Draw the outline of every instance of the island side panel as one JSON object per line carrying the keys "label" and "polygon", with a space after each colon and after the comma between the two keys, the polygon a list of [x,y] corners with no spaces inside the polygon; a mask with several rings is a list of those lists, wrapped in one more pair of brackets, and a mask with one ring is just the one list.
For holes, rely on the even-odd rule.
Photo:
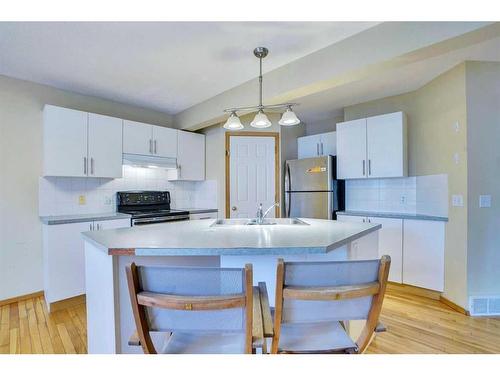
{"label": "island side panel", "polygon": [[[115,276],[117,280],[117,307],[119,331],[117,347],[117,353],[138,354],[143,352],[142,347],[132,346],[128,346],[128,340],[136,329],[131,306],[130,299],[126,277],[125,267],[134,262],[139,266],[160,266],[183,267],[220,267],[220,260],[218,256],[124,256],[113,256],[116,258],[115,267]],[[152,333],[152,338],[156,348],[159,349],[164,345],[165,334],[161,333]]]}

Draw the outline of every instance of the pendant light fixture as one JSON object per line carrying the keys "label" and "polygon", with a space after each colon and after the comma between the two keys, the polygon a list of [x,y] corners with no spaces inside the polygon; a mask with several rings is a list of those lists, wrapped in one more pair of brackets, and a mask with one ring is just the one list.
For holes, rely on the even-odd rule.
{"label": "pendant light fixture", "polygon": [[257,113],[250,124],[252,127],[261,129],[271,127],[273,125],[263,110],[270,109],[286,109],[278,123],[283,126],[291,126],[299,124],[301,122],[293,111],[292,107],[299,104],[295,103],[286,103],[271,105],[263,105],[263,96],[262,83],[263,79],[262,74],[262,61],[269,53],[268,49],[264,47],[258,47],[253,50],[255,56],[259,59],[259,105],[255,106],[231,108],[226,109],[223,111],[231,114],[224,125],[224,129],[233,130],[240,130],[244,128],[236,112],[247,112],[257,110]]}

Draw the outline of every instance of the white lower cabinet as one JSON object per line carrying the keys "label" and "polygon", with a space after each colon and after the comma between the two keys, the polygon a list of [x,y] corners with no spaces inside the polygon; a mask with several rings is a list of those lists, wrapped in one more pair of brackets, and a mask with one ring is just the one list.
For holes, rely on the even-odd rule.
{"label": "white lower cabinet", "polygon": [[194,220],[211,219],[217,219],[218,217],[218,213],[216,212],[209,212],[207,213],[193,213],[188,216],[190,216],[190,220]]}
{"label": "white lower cabinet", "polygon": [[43,255],[44,277],[44,293],[47,306],[50,312],[50,305],[55,302],[80,295],[85,294],[85,267],[84,244],[81,233],[92,230],[130,227],[130,219],[116,219],[118,220],[95,221],[63,224],[47,225],[43,225]]}
{"label": "white lower cabinet", "polygon": [[437,291],[444,291],[444,257],[445,235],[445,223],[436,221],[414,220],[404,220],[403,241],[403,283]]}
{"label": "white lower cabinet", "polygon": [[389,281],[405,284],[438,291],[444,291],[444,259],[445,223],[438,221],[356,216],[352,215],[339,215],[337,220],[345,222],[361,222],[382,224],[382,228],[379,231],[379,256],[386,255],[391,256],[391,265],[389,277]]}

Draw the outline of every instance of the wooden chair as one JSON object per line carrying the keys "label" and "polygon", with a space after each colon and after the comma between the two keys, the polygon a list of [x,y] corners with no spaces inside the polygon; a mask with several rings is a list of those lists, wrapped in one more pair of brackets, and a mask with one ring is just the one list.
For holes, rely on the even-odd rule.
{"label": "wooden chair", "polygon": [[[265,344],[260,302],[260,294],[255,298],[252,283],[252,266],[248,263],[244,269],[213,268],[148,267],[136,266],[133,262],[126,270],[132,308],[137,330],[129,341],[129,345],[141,345],[146,354],[165,353],[255,353],[255,348]],[[164,345],[160,350],[156,350],[150,332],[166,332]]]}
{"label": "wooden chair", "polygon": [[[278,260],[274,320],[274,336],[272,342],[271,353],[363,353],[376,332],[385,330],[378,322],[385,292],[390,265],[390,256],[384,256],[380,259],[361,261],[321,262],[285,262],[281,259]],[[367,320],[358,339],[354,342],[346,331],[344,322],[354,320]]]}

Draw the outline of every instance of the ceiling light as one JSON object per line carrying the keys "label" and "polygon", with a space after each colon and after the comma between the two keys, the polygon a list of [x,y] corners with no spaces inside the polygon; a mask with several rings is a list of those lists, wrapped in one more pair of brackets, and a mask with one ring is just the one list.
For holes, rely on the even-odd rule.
{"label": "ceiling light", "polygon": [[271,126],[272,126],[272,124],[265,113],[261,110],[259,110],[254,119],[251,123],[250,125],[255,128],[267,128]]}
{"label": "ceiling light", "polygon": [[237,113],[233,111],[230,116],[226,122],[223,127],[226,129],[231,130],[240,130],[244,128],[239,118],[236,114]]}
{"label": "ceiling light", "polygon": [[255,106],[231,108],[226,109],[223,111],[231,114],[229,118],[224,125],[224,129],[239,130],[243,129],[243,126],[236,113],[236,112],[241,111],[246,112],[258,110],[258,111],[254,119],[251,123],[251,126],[257,128],[266,128],[272,126],[272,125],[264,111],[267,109],[282,109],[286,108],[286,110],[283,114],[279,124],[285,126],[299,125],[300,121],[292,110],[292,106],[297,105],[296,103],[285,103],[269,105],[263,105],[263,94],[262,59],[266,57],[269,52],[267,48],[263,47],[258,47],[254,49],[254,54],[259,60],[259,64],[260,68],[259,73],[259,105]]}
{"label": "ceiling light", "polygon": [[282,116],[278,123],[283,126],[291,126],[299,124],[300,122],[296,115],[293,111],[291,107],[292,106],[289,106]]}

